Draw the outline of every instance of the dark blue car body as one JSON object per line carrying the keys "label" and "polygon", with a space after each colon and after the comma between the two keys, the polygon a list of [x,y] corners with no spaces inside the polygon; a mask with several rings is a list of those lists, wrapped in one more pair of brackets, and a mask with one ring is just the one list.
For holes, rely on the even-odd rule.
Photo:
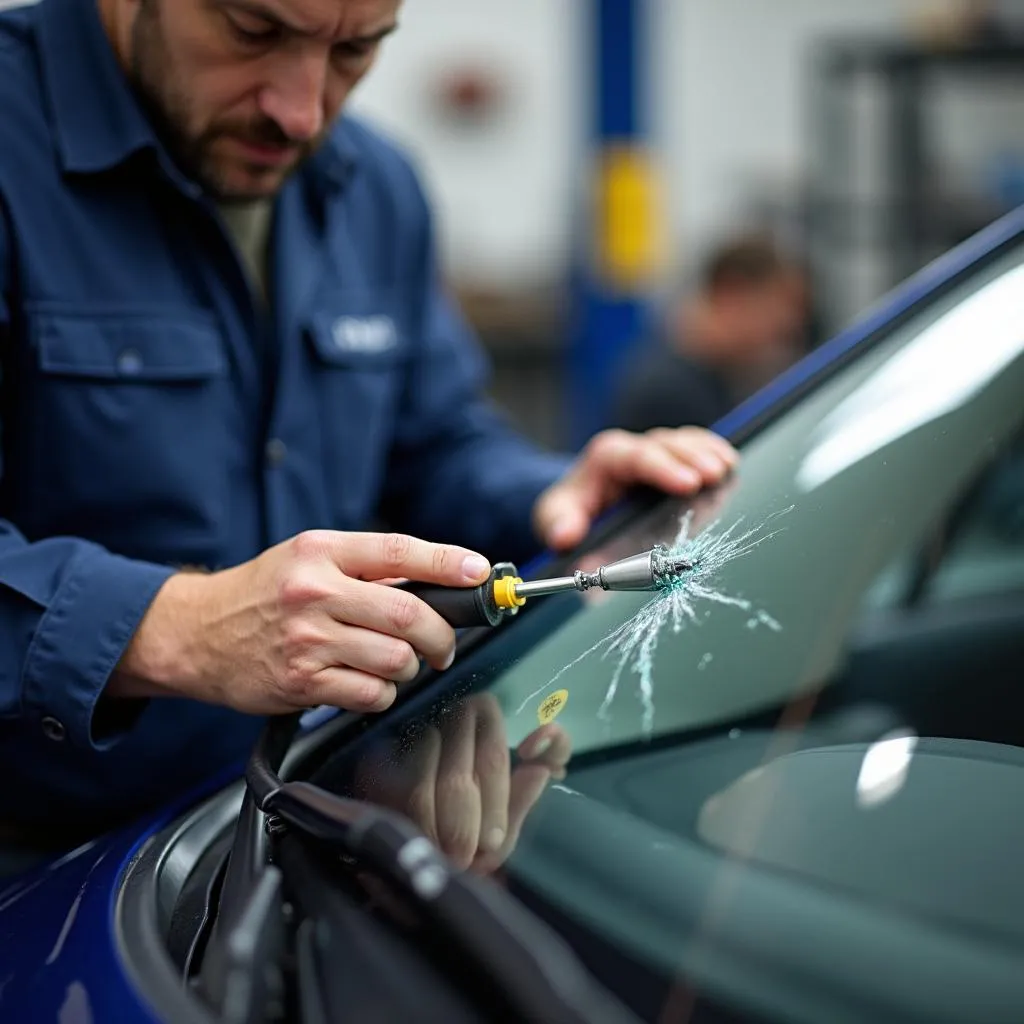
{"label": "dark blue car body", "polygon": [[[4,884],[0,893],[0,1020],[42,1022],[116,1021],[129,1024],[159,1020],[134,987],[119,952],[114,918],[120,883],[129,864],[163,827],[230,780],[221,778],[127,828],[89,844]],[[967,272],[996,249],[1024,235],[1024,208],[1012,213],[917,275],[853,327],[816,351],[717,425],[725,436],[739,435],[777,405],[788,401],[834,362],[855,355],[855,350],[921,302]]]}

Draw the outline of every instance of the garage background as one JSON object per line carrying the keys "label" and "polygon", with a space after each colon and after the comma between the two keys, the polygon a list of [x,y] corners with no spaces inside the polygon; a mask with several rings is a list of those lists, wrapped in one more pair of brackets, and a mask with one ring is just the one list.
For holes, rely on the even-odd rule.
{"label": "garage background", "polygon": [[767,228],[810,268],[814,289],[813,345],[825,339],[914,270],[1024,199],[1024,0],[687,0],[405,0],[401,27],[351,105],[412,150],[436,202],[447,275],[495,363],[494,393],[523,430],[548,445],[576,446],[603,424],[615,371],[648,334],[664,299],[719,240],[740,229]]}

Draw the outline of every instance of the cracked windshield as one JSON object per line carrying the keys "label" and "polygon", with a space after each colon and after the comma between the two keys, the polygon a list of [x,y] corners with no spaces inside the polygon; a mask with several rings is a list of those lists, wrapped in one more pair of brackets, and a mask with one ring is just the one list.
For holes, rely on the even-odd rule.
{"label": "cracked windshield", "polygon": [[[547,599],[551,633],[521,653],[493,685],[515,743],[543,720],[556,721],[570,733],[576,754],[622,743],[636,743],[730,721],[819,690],[839,671],[852,630],[899,598],[915,559],[966,502],[978,501],[977,520],[968,516],[928,582],[931,600],[950,599],[975,587],[1007,587],[1022,581],[1020,498],[1024,484],[1019,445],[1012,442],[1021,420],[1023,331],[1017,313],[1024,275],[1017,252],[910,323],[747,445],[739,477],[689,507],[670,502],[583,559],[584,570],[661,545],[690,565],[651,595],[601,592]],[[951,374],[942,354],[966,335],[979,338],[974,363]]]}
{"label": "cracked windshield", "polygon": [[[934,615],[949,615],[1024,586],[1024,362],[1019,297],[1024,291],[1024,257],[1014,248],[950,289],[749,439],[736,477],[691,502],[668,500],[638,513],[562,572],[593,572],[618,560],[654,550],[654,591],[613,593],[597,587],[531,599],[518,616],[461,657],[452,670],[363,737],[356,792],[408,813],[462,866],[492,873],[501,866],[512,883],[551,898],[643,951],[659,956],[649,927],[628,928],[620,908],[583,891],[589,882],[639,888],[643,872],[625,877],[615,857],[660,851],[677,858],[688,840],[732,850],[738,840],[719,820],[737,791],[773,758],[813,744],[897,741],[905,770],[917,729],[942,710],[927,694],[942,684],[942,647],[954,633],[914,646],[914,630],[933,629]],[[470,807],[448,800],[441,781],[453,764],[477,776],[483,796]],[[892,798],[894,777],[883,772],[881,788],[856,795],[862,805]],[[955,709],[956,722],[931,722],[935,735],[953,735],[972,712]],[[970,364],[948,357],[966,336],[974,340]],[[460,845],[460,835],[492,835],[483,851]],[[978,639],[964,626],[962,657]]]}
{"label": "cracked windshield", "polygon": [[[543,687],[530,694],[516,710],[521,714],[540,693],[550,691],[553,684],[595,652],[613,660],[614,669],[597,716],[603,721],[608,721],[625,671],[636,677],[636,691],[643,708],[643,729],[645,736],[653,730],[655,716],[654,689],[655,658],[660,637],[666,627],[678,635],[686,625],[698,625],[712,614],[710,609],[698,612],[699,606],[706,602],[726,605],[754,614],[747,621],[747,628],[753,629],[762,624],[778,632],[782,628],[764,609],[755,609],[749,601],[715,589],[714,582],[728,562],[747,554],[773,535],[765,533],[763,527],[740,532],[741,520],[722,530],[716,522],[698,535],[693,536],[693,513],[682,515],[680,530],[669,546],[659,545],[656,549],[658,557],[672,564],[675,568],[656,579],[655,596],[600,641],[562,669]],[[538,712],[540,718],[552,720],[568,697],[568,691],[562,690],[549,695]],[[705,669],[714,656],[709,652],[701,657],[698,669]]]}

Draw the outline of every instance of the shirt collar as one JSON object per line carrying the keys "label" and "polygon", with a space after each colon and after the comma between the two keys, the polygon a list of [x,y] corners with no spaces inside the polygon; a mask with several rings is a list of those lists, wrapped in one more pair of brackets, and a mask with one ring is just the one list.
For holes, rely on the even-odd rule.
{"label": "shirt collar", "polygon": [[64,169],[69,172],[92,173],[112,169],[143,148],[159,148],[154,133],[136,99],[118,62],[100,19],[96,0],[43,0],[39,5],[39,33],[42,69],[50,97],[56,140]]}

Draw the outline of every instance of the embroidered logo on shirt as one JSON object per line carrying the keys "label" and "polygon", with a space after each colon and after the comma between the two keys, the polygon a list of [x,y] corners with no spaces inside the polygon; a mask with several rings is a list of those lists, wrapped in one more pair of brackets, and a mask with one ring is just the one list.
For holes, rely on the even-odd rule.
{"label": "embroidered logo on shirt", "polygon": [[394,349],[398,341],[395,324],[390,317],[380,315],[362,318],[352,317],[341,317],[334,322],[332,329],[332,336],[335,346],[341,351],[357,353],[380,353]]}

